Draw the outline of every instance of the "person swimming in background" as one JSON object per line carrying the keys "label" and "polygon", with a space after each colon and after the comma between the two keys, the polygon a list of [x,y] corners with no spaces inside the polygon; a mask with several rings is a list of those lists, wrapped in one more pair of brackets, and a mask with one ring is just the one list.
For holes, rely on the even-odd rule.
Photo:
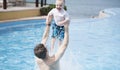
{"label": "person swimming in background", "polygon": [[53,52],[54,48],[54,46],[56,39],[59,39],[59,46],[60,46],[64,37],[64,26],[63,25],[70,21],[69,14],[65,11],[63,7],[64,7],[64,4],[65,0],[56,0],[56,4],[55,2],[56,6],[56,8],[54,8],[48,13],[46,21],[46,24],[51,24],[52,18],[54,18],[55,23],[52,24],[52,33],[51,46],[51,52]]}
{"label": "person swimming in background", "polygon": [[50,56],[48,51],[46,47],[46,43],[48,38],[50,29],[50,25],[48,24],[46,24],[46,26],[43,36],[41,43],[37,45],[34,49],[34,51],[36,62],[38,66],[40,69],[38,70],[60,70],[59,63],[60,60],[62,56],[63,56],[66,49],[68,45],[69,41],[69,23],[65,24],[64,25],[65,30],[63,42],[58,49],[56,53],[52,56]]}

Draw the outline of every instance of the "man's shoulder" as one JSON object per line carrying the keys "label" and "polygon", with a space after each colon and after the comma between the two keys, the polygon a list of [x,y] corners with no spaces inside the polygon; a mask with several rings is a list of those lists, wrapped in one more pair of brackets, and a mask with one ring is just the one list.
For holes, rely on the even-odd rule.
{"label": "man's shoulder", "polygon": [[37,57],[35,57],[36,61],[42,62],[43,60]]}

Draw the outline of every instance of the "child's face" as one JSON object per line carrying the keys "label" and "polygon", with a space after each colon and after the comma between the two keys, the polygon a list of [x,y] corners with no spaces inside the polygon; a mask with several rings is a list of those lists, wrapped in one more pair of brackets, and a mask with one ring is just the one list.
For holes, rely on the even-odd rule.
{"label": "child's face", "polygon": [[63,2],[61,1],[56,1],[56,7],[59,11],[60,10],[63,8]]}

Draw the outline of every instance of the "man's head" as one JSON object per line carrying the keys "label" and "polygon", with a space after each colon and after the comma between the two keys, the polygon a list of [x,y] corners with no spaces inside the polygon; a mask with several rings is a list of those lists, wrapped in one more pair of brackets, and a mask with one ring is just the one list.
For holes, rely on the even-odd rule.
{"label": "man's head", "polygon": [[64,1],[62,0],[56,0],[56,7],[59,11],[60,10],[62,9],[64,5]]}
{"label": "man's head", "polygon": [[47,51],[47,50],[43,44],[38,44],[34,49],[34,53],[36,57],[43,59],[46,57]]}

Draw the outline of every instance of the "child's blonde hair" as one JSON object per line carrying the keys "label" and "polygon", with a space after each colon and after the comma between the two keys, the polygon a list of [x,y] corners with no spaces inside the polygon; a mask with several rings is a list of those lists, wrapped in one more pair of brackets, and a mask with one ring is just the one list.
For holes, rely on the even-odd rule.
{"label": "child's blonde hair", "polygon": [[61,2],[63,5],[64,7],[65,5],[65,0],[56,0],[56,4],[57,2]]}

